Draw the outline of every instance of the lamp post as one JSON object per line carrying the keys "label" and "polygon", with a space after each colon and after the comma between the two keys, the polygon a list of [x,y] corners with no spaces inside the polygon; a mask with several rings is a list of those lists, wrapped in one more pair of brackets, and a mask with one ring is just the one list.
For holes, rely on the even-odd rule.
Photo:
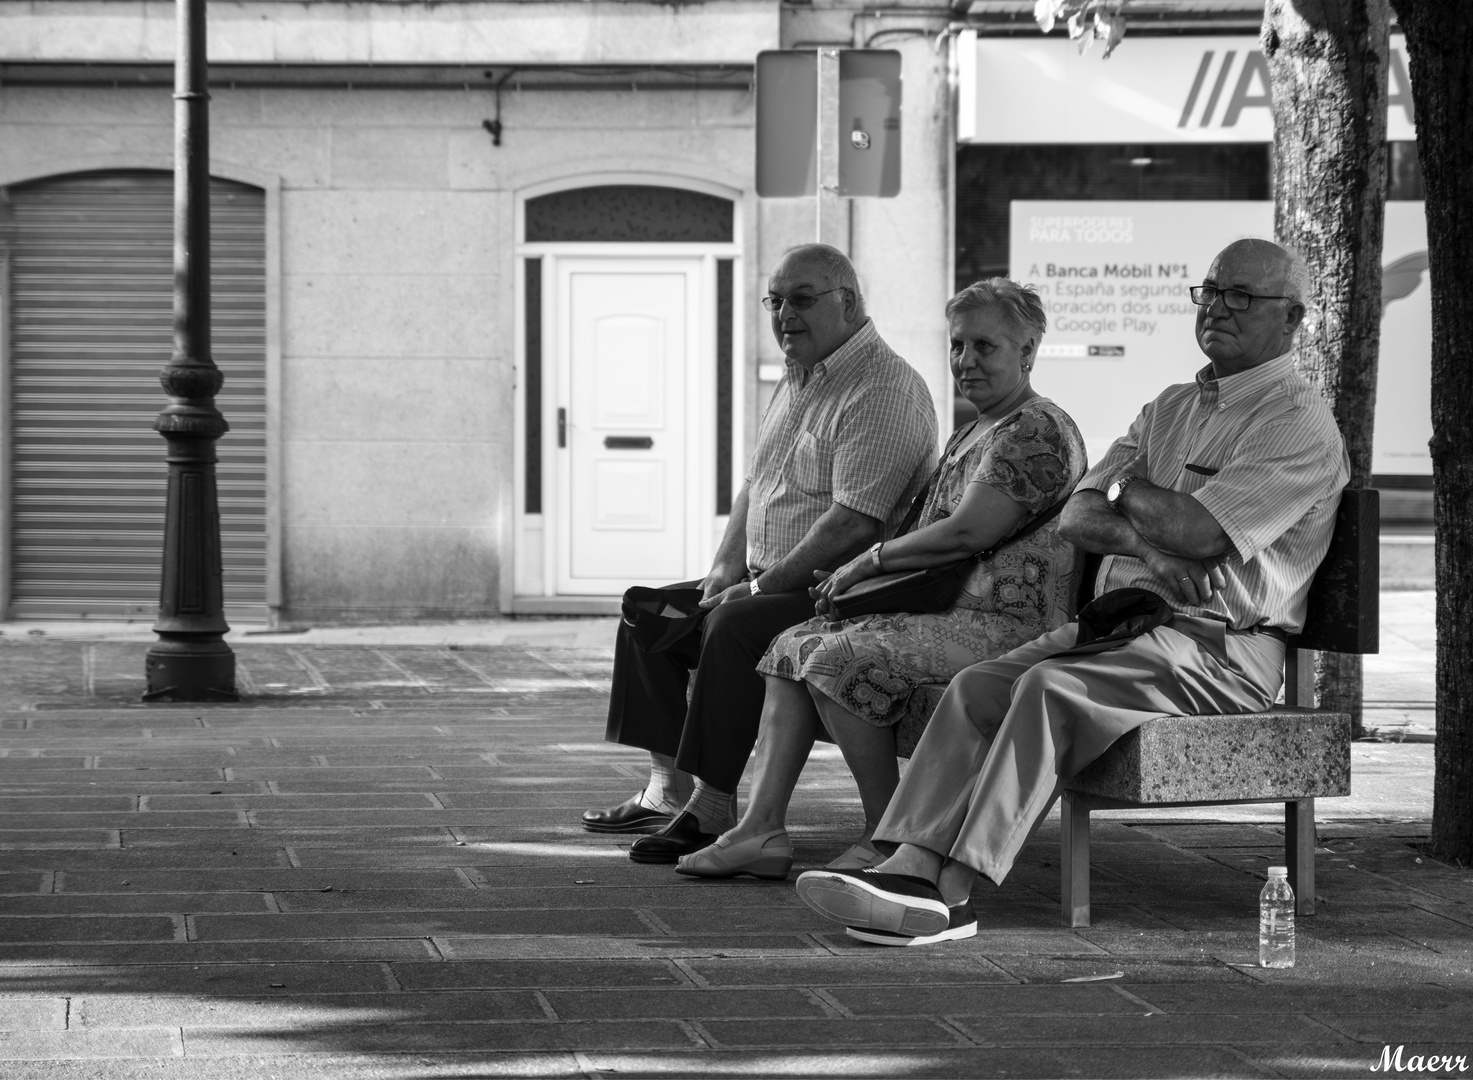
{"label": "lamp post", "polygon": [[154,628],[159,639],[147,653],[145,701],[237,700],[234,654],[224,640],[223,579],[216,470],[216,441],[230,428],[213,401],[224,380],[210,353],[209,154],[205,0],[176,0],[178,26],[175,91],[174,310],[173,353],[159,379],[169,399],[153,425],[167,442],[168,481],[159,616]]}

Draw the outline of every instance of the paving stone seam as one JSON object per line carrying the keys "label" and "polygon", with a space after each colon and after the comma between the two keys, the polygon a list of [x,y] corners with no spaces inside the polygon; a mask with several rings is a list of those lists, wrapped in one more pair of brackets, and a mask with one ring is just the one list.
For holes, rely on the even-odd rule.
{"label": "paving stone seam", "polygon": [[1285,1077],[1286,1074],[1274,1068],[1267,1063],[1255,1057],[1247,1051],[1236,1046],[1224,1044],[1218,1047],[1230,1055],[1241,1060],[1271,1077]]}
{"label": "paving stone seam", "polygon": [[444,655],[460,667],[474,676],[483,683],[490,686],[496,685],[491,677],[471,664],[462,657],[448,650],[444,650]]}
{"label": "paving stone seam", "polygon": [[1169,1011],[1159,1007],[1129,991],[1123,986],[1110,982],[1108,989],[1129,1001],[1147,1010],[1147,1014],[1163,1014]]}
{"label": "paving stone seam", "polygon": [[[994,1020],[1000,1016],[1010,1021],[1041,1020],[1063,1022],[1088,1018],[1106,1021],[1121,1020],[1120,1013],[1029,1013],[985,1014],[869,1013],[845,1016],[760,1012],[691,1018],[674,1015],[651,1016],[562,1018],[545,998],[541,999],[544,1017],[446,1018],[431,1015],[398,1018],[392,1021],[355,1021],[347,1026],[410,1029],[427,1026],[458,1028],[515,1028],[525,1025],[548,1030],[566,1024],[613,1026],[632,1024],[739,1024],[768,1021],[807,1022],[825,1025],[859,1025],[883,1021],[924,1023],[947,1031],[960,1045],[1039,1046],[1036,1038],[985,1038],[966,1027],[967,1021]],[[1051,1035],[1052,1045],[1151,1045],[1150,1041],[1124,1036],[1103,1040],[1093,1035],[1074,1040]],[[141,1025],[85,1024],[64,1029],[77,1033],[91,1031],[181,1030],[173,1024]],[[1362,1038],[1337,1031],[1319,1022],[1336,1046],[1347,1048],[1384,1043],[1380,1035]],[[242,1032],[260,1030],[260,1026],[205,1023],[183,1024],[182,1031],[227,1030]],[[1218,1036],[1197,1040],[1184,1033],[1173,1038],[1180,1044],[1229,1046]],[[290,995],[256,995],[216,1001],[290,1001]],[[1185,1023],[1198,1018],[1195,1014],[1156,1014],[1164,1019]],[[1298,1013],[1277,1013],[1274,1018],[1312,1021],[1316,1018]],[[1264,1019],[1271,1014],[1240,1014],[1224,1018],[1240,1020]],[[1269,1039],[1279,1039],[1283,1036],[1269,1033]],[[526,992],[536,1001],[537,991]],[[74,999],[61,998],[69,1007]]]}
{"label": "paving stone seam", "polygon": [[[390,1000],[462,995],[509,995],[552,992],[568,998],[629,993],[624,989],[608,986],[589,987],[571,984],[503,983],[487,986],[433,986],[405,988],[394,975],[392,985],[380,990],[329,991],[311,987],[299,990],[288,983],[280,994],[265,994],[261,989],[212,995],[213,1002],[257,1002],[308,998],[329,1003],[334,999],[382,998]],[[922,1013],[875,1011],[857,1015],[832,996],[835,991],[916,990],[914,981],[810,984],[781,983],[710,986],[664,986],[647,988],[665,995],[713,995],[748,996],[797,991],[821,995],[829,1005],[822,1010],[833,1019],[904,1018]],[[233,961],[231,967],[252,967],[270,971],[274,977],[295,978],[301,969],[314,972],[325,966],[384,969],[392,977],[392,963],[435,963],[427,960],[372,963],[363,961],[277,962]],[[1118,1011],[1074,1007],[995,1013],[958,1013],[953,1015],[1046,1016],[1122,1016]],[[100,992],[91,988],[66,991],[37,991],[24,997],[33,1000],[69,1000]],[[1154,1008],[1153,1014],[1180,1018],[1204,1015],[1201,1007],[1196,1005],[1171,1009]],[[113,972],[118,968],[70,967],[61,970],[78,980],[93,972]],[[927,980],[928,988],[966,987],[976,989],[975,981]],[[1053,982],[1028,984],[1039,991],[1057,989],[1063,984]],[[1350,1012],[1332,1015],[1379,1017],[1381,1012]],[[164,965],[123,965],[124,969],[140,966],[199,967],[178,962]],[[998,983],[987,989],[1012,990],[1016,988]],[[722,1019],[760,1018],[768,1013],[757,1013],[751,1017],[729,1016]],[[486,1022],[479,1018],[464,1022]]]}
{"label": "paving stone seam", "polygon": [[544,1014],[545,1019],[552,1021],[559,1021],[563,1019],[557,1012],[554,1006],[541,989],[536,989],[532,991],[534,999]]}
{"label": "paving stone seam", "polygon": [[[102,912],[81,914],[64,912],[52,914],[40,913],[30,913],[18,915],[6,914],[0,917],[9,922],[20,922],[29,920],[46,921],[83,917],[89,919],[136,919],[143,918],[166,919],[188,918],[192,916],[169,912]],[[16,944],[12,942],[0,942],[0,944]],[[55,945],[61,942],[47,942]],[[15,894],[19,895],[34,895],[32,894]]]}
{"label": "paving stone seam", "polygon": [[603,682],[595,682],[588,679],[571,670],[566,666],[549,659],[546,655],[537,650],[528,649],[527,654],[544,663],[550,667],[573,680],[585,688],[596,693],[608,693],[609,687]]}
{"label": "paving stone seam", "polygon": [[326,681],[317,667],[305,658],[299,649],[288,648],[284,651],[309,677],[317,690],[325,692],[331,689],[330,685]]}
{"label": "paving stone seam", "polygon": [[[1400,878],[1395,878],[1373,871],[1359,869],[1351,865],[1349,869],[1381,879],[1385,884],[1385,895],[1396,897],[1399,904],[1434,915],[1441,917],[1438,912],[1427,906],[1429,903],[1440,906],[1449,904],[1449,897],[1422,889]],[[1333,896],[1326,898],[1316,889],[1316,902],[1329,908],[1334,903]],[[1312,932],[1316,929],[1312,923],[1305,928]],[[1406,893],[1417,893],[1418,897],[1407,897]],[[1348,910],[1353,910],[1355,906],[1365,905],[1351,905]]]}
{"label": "paving stone seam", "polygon": [[687,1036],[696,1048],[704,1050],[710,1050],[718,1048],[721,1044],[700,1021],[693,1021],[681,1020],[676,1022],[680,1028]]}
{"label": "paving stone seam", "polygon": [[820,987],[803,986],[795,987],[816,1004],[829,1018],[850,1019],[858,1019],[854,1013],[832,996],[830,992]]}
{"label": "paving stone seam", "polygon": [[[1458,925],[1473,928],[1473,912],[1469,912],[1466,917],[1461,918],[1445,910],[1432,910],[1422,903],[1416,903],[1411,906],[1415,909],[1424,911],[1439,918],[1445,919]],[[1447,903],[1444,898],[1443,903]]]}
{"label": "paving stone seam", "polygon": [[1232,960],[1222,955],[1213,953],[1210,957],[1223,966],[1241,976],[1248,978],[1251,983],[1257,985],[1269,985],[1272,981],[1272,973],[1266,971],[1255,963],[1249,963],[1238,960]]}
{"label": "paving stone seam", "polygon": [[1334,1026],[1331,1022],[1315,1014],[1295,1011],[1283,1014],[1284,1015],[1294,1016],[1320,1027],[1334,1036],[1341,1045],[1354,1045],[1369,1042],[1377,1042],[1381,1040],[1363,1040]]}
{"label": "paving stone seam", "polygon": [[[956,1043],[964,1047],[992,1047],[1005,1045],[996,1041],[984,1039],[976,1033],[971,1031],[954,1017],[948,1014],[923,1017],[951,1035]],[[902,1014],[894,1017],[875,1017],[879,1019],[906,1019],[911,1018]],[[871,1018],[867,1015],[856,1019],[866,1020]]]}
{"label": "paving stone seam", "polygon": [[797,936],[800,942],[809,946],[809,948],[821,953],[836,957],[843,955],[840,950],[836,948],[827,941],[822,933],[818,931],[802,931]]}
{"label": "paving stone seam", "polygon": [[372,654],[377,656],[393,670],[409,680],[411,684],[428,693],[433,691],[423,678],[411,672],[395,661],[382,649],[372,649]]}
{"label": "paving stone seam", "polygon": [[242,696],[253,697],[260,693],[261,687],[250,671],[249,666],[245,659],[237,651],[236,658],[236,674]]}
{"label": "paving stone seam", "polygon": [[685,984],[699,989],[710,988],[711,984],[706,978],[692,968],[687,960],[676,957],[666,957],[661,959],[668,969],[674,969],[675,976]]}
{"label": "paving stone seam", "polygon": [[[1435,947],[1423,941],[1419,941],[1403,932],[1395,930],[1383,931],[1390,936],[1398,938],[1419,949],[1435,955],[1448,955],[1444,950]],[[1335,940],[1335,937],[1328,937],[1324,940]]]}
{"label": "paving stone seam", "polygon": [[644,907],[634,907],[629,909],[635,917],[653,932],[667,938],[677,939],[680,935],[663,920],[658,917],[652,910]]}

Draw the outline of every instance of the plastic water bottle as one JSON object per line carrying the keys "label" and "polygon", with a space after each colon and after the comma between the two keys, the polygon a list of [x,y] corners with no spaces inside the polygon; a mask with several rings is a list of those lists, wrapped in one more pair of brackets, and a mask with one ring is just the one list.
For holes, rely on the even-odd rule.
{"label": "plastic water bottle", "polygon": [[1268,867],[1268,879],[1260,895],[1260,966],[1266,968],[1289,968],[1295,964],[1295,897],[1287,878],[1287,868],[1282,866]]}

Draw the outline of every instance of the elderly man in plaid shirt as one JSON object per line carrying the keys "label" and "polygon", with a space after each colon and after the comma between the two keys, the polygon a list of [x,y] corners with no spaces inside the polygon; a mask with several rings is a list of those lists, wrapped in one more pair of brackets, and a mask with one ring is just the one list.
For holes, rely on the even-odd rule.
{"label": "elderly man in plaid shirt", "polygon": [[[617,639],[607,740],[650,750],[653,770],[647,787],[618,807],[584,813],[584,828],[594,832],[653,833],[636,841],[629,855],[638,862],[670,863],[705,846],[735,823],[735,793],[757,735],[765,687],[754,667],[775,634],[813,615],[814,571],[833,569],[891,534],[936,462],[937,426],[932,398],[921,376],[884,343],[868,316],[853,267],[841,251],[815,243],[790,250],[771,278],[765,304],[787,368],[761,425],[755,456],[709,574],[699,583],[708,613],[700,630],[664,652],[645,651],[622,622]],[[696,674],[687,705],[690,670]]]}

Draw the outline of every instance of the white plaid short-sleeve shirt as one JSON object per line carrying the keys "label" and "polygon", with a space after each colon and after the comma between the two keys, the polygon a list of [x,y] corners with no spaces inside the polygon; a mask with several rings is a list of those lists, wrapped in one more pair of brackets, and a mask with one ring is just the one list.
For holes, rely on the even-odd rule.
{"label": "white plaid short-sleeve shirt", "polygon": [[[1185,614],[1225,619],[1234,630],[1264,624],[1295,632],[1302,628],[1310,582],[1329,545],[1341,491],[1349,479],[1348,457],[1328,404],[1285,355],[1224,379],[1212,379],[1210,364],[1198,373],[1195,383],[1172,386],[1147,405],[1128,430],[1080,482],[1077,490],[1104,490],[1128,464],[1144,453],[1147,464],[1146,479],[1158,486],[1193,496],[1211,513],[1228,536],[1234,549],[1222,567],[1227,583],[1204,608],[1171,603]],[[1097,591],[1127,587],[1149,588],[1170,599],[1173,585],[1159,580],[1141,560],[1121,555],[1106,557]]]}
{"label": "white plaid short-sleeve shirt", "polygon": [[750,471],[747,523],[748,566],[754,572],[764,571],[790,552],[834,502],[883,521],[890,536],[933,469],[937,451],[937,425],[933,401],[922,377],[881,339],[870,319],[843,345],[808,372],[791,360],[763,419]]}

